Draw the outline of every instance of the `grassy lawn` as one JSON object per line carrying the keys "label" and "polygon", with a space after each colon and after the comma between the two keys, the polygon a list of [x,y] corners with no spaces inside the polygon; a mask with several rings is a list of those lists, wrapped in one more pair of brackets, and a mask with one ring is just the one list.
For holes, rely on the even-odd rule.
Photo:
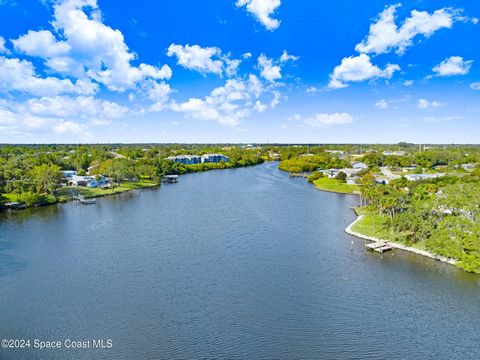
{"label": "grassy lawn", "polygon": [[365,235],[395,242],[410,246],[422,250],[426,250],[425,243],[421,242],[410,244],[406,244],[404,234],[400,233],[392,233],[389,229],[389,219],[387,215],[372,214],[364,207],[355,209],[358,215],[364,215],[364,218],[353,226],[352,230],[358,233]]}
{"label": "grassy lawn", "polygon": [[[25,198],[20,195],[12,193],[4,193],[6,194],[1,194],[0,203],[1,204],[8,202],[18,202],[25,203],[29,206],[34,205],[28,203],[28,200],[25,200]],[[44,194],[40,195],[35,195],[37,196],[36,200],[31,200],[36,202],[34,203],[36,204],[45,205],[54,204],[58,201],[57,200],[54,195],[50,194]]]}
{"label": "grassy lawn", "polygon": [[388,229],[388,218],[385,216],[368,214],[365,210],[359,209],[357,213],[365,216],[362,220],[356,223],[352,228],[352,230],[361,234],[369,236],[387,240],[387,239],[392,240],[392,235]]}
{"label": "grassy lawn", "polygon": [[84,196],[87,198],[98,197],[110,195],[124,192],[136,189],[144,188],[153,187],[158,185],[158,183],[151,181],[138,181],[136,182],[126,182],[112,188],[103,189],[103,188],[74,187],[63,187],[57,190],[55,193],[59,201],[66,201],[71,198],[71,194],[70,190],[74,190],[80,195]]}
{"label": "grassy lawn", "polygon": [[[152,181],[144,180],[143,181],[131,182],[127,182],[109,189],[96,188],[80,187],[62,187],[56,190],[54,195],[51,194],[43,196],[42,200],[43,204],[53,204],[58,201],[63,202],[70,200],[72,196],[71,190],[73,190],[79,194],[88,198],[105,196],[124,192],[136,189],[153,187],[158,185],[158,183]],[[0,199],[0,204],[7,202],[13,202],[22,201],[17,194],[7,193],[2,195]]]}
{"label": "grassy lawn", "polygon": [[316,187],[321,190],[340,193],[349,194],[360,191],[359,185],[349,185],[340,181],[336,179],[332,179],[325,177],[317,179],[313,182]]}

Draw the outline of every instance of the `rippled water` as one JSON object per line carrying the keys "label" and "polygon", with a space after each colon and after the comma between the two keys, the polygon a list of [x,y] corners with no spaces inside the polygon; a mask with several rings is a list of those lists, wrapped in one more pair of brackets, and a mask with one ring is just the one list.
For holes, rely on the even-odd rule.
{"label": "rippled water", "polygon": [[209,172],[182,176],[178,184],[100,199],[95,206],[64,205],[0,215],[0,338],[55,340],[113,339],[112,349],[65,350],[0,350],[0,359],[202,359],[206,358],[265,359],[432,359],[480,359],[480,282],[478,277],[437,262],[397,251],[381,257],[364,251],[363,241],[349,237],[342,231],[355,217],[349,209],[359,200],[355,197],[317,191],[303,179],[291,179],[271,163],[251,168]]}

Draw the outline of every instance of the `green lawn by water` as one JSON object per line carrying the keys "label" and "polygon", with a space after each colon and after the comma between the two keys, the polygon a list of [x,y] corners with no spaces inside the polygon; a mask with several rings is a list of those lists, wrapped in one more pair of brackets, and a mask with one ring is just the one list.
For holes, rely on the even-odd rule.
{"label": "green lawn by water", "polygon": [[340,181],[336,179],[326,178],[328,177],[323,177],[318,179],[313,182],[316,187],[321,190],[325,191],[341,193],[348,194],[352,194],[360,191],[360,187],[357,185],[350,185]]}
{"label": "green lawn by water", "polygon": [[358,215],[364,215],[363,219],[352,226],[352,231],[368,236],[399,243],[423,250],[426,250],[425,243],[421,242],[410,244],[405,243],[405,233],[392,232],[389,228],[389,219],[387,215],[372,214],[365,208],[358,208],[355,210]]}
{"label": "green lawn by water", "polygon": [[352,230],[359,233],[367,236],[379,238],[385,240],[391,240],[391,234],[388,230],[388,217],[376,214],[374,215],[360,209],[356,212],[360,215],[364,215],[363,219],[358,222],[352,226]]}
{"label": "green lawn by water", "polygon": [[[96,188],[80,187],[62,187],[56,190],[53,195],[46,196],[47,203],[54,203],[58,201],[62,202],[70,200],[72,196],[71,190],[73,190],[80,195],[87,197],[85,198],[100,197],[120,193],[136,189],[158,186],[158,183],[152,181],[142,180],[143,181],[131,182],[126,182],[109,189]],[[14,202],[19,201],[18,195],[13,193],[2,194],[3,198],[3,202],[9,201]]]}
{"label": "green lawn by water", "polygon": [[71,198],[71,190],[75,191],[80,195],[87,197],[85,198],[100,197],[120,193],[136,189],[144,188],[153,187],[158,185],[158,183],[151,181],[138,181],[136,182],[126,182],[112,188],[99,188],[77,187],[63,187],[59,189],[55,192],[56,197],[61,201],[65,201]]}

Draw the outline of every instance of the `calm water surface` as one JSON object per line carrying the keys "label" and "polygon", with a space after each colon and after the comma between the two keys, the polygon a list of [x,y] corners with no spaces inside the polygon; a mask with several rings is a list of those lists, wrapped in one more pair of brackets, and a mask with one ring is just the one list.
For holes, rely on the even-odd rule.
{"label": "calm water surface", "polygon": [[382,257],[364,253],[363,241],[349,237],[343,230],[355,218],[349,208],[358,202],[358,198],[317,191],[303,179],[291,179],[271,163],[251,168],[210,172],[182,176],[178,184],[100,199],[95,206],[62,205],[10,214],[0,214],[0,338],[58,340],[113,339],[113,348],[101,350],[0,350],[0,359],[299,359],[480,359],[480,278],[457,270],[450,266],[409,254],[397,252]]}

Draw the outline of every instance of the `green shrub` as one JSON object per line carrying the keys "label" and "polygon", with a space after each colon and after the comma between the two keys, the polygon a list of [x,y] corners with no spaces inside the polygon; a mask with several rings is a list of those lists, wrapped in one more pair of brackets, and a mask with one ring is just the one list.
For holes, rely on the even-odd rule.
{"label": "green shrub", "polygon": [[306,179],[310,182],[312,182],[324,176],[323,173],[321,173],[317,171],[314,172]]}
{"label": "green shrub", "polygon": [[346,182],[347,176],[347,174],[345,172],[341,171],[337,174],[336,179],[342,182]]}

